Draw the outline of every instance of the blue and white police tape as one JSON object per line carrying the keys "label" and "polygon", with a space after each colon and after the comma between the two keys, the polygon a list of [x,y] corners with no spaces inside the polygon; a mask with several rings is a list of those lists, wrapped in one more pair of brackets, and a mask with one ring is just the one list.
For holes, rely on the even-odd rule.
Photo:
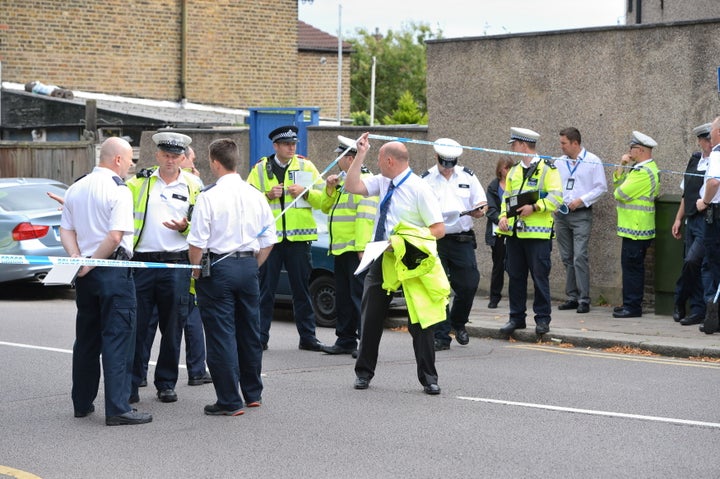
{"label": "blue and white police tape", "polygon": [[[515,152],[507,150],[492,149],[479,147],[460,145],[461,148],[475,151],[513,156],[530,156],[548,160],[553,162],[560,161],[568,161],[568,158],[559,157],[555,157],[548,155],[542,155],[534,153],[527,153]],[[404,143],[434,146],[458,146],[456,145],[448,145],[444,143],[403,137],[397,137],[373,134],[369,134],[369,138],[385,141],[396,141]],[[666,174],[705,177],[705,175],[696,173],[666,169],[659,169],[658,172]],[[602,162],[601,160],[600,164],[606,167],[621,167],[628,170],[632,169],[637,165],[631,164],[625,165],[617,163]],[[720,177],[713,177],[719,179]]]}
{"label": "blue and white police tape", "polygon": [[51,256],[11,255],[0,255],[0,264],[16,264],[53,265],[73,265],[102,267],[147,268],[163,268],[186,269],[193,269],[200,268],[200,265],[149,262],[87,258],[79,258]]}

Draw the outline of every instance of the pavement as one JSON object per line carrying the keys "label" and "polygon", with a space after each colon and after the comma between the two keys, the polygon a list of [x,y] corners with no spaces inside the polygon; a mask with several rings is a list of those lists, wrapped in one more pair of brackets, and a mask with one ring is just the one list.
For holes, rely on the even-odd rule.
{"label": "pavement", "polygon": [[[708,335],[698,330],[698,325],[683,326],[673,320],[672,316],[657,315],[652,312],[645,313],[639,318],[618,319],[612,317],[613,306],[592,306],[589,313],[579,314],[574,310],[559,311],[557,308],[561,301],[553,303],[552,319],[549,332],[542,337],[542,342],[570,345],[580,347],[605,349],[618,346],[641,349],[665,356],[686,358],[691,357],[701,357],[720,358],[720,333]],[[471,338],[479,338],[508,339],[498,331],[508,320],[508,303],[505,298],[500,302],[497,309],[487,309],[488,298],[477,296],[466,328]],[[515,331],[512,336],[513,340],[527,342],[538,342],[540,338],[535,333],[532,309],[532,298],[528,298],[528,308],[527,329]],[[391,327],[406,325],[408,319],[396,316],[388,319]],[[453,340],[450,348],[461,347]]]}

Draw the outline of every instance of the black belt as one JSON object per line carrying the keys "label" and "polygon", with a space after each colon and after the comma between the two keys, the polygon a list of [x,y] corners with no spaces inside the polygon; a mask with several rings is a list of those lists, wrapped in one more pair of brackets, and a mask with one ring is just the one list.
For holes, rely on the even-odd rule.
{"label": "black belt", "polygon": [[189,261],[188,252],[186,249],[185,251],[173,252],[135,252],[132,259],[135,261],[169,263],[188,262]]}
{"label": "black belt", "polygon": [[570,213],[575,212],[587,210],[592,210],[592,205],[590,206],[585,206],[574,209],[576,210],[571,210],[569,211]]}
{"label": "black belt", "polygon": [[252,257],[256,254],[252,251],[236,251],[229,253],[216,253],[210,252],[209,255],[210,259],[213,260],[227,256],[227,257],[232,258],[238,259],[248,257]]}
{"label": "black belt", "polygon": [[471,230],[466,232],[456,233],[445,234],[444,238],[455,241],[460,242],[472,242],[475,238],[474,232],[475,231]]}

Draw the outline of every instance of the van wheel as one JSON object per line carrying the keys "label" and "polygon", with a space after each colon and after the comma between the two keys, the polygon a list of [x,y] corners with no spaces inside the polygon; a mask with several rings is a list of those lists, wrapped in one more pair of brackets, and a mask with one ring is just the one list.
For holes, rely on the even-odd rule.
{"label": "van wheel", "polygon": [[311,297],[312,305],[316,318],[316,326],[334,328],[336,324],[335,285],[332,276],[323,275],[314,279],[309,286],[309,290]]}

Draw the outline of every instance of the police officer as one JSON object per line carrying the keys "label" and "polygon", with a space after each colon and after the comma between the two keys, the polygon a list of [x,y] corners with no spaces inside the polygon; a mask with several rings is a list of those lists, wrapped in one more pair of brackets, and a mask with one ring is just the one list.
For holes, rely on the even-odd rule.
{"label": "police officer", "polygon": [[[159,166],[141,171],[128,182],[134,200],[134,260],[165,263],[188,264],[188,249],[186,237],[189,230],[192,207],[200,189],[194,175],[183,171],[180,167],[191,139],[185,135],[173,132],[155,133],[152,138],[157,147],[155,158]],[[189,303],[190,273],[189,269],[173,268],[135,268],[135,285],[138,308],[138,322],[131,402],[139,401],[138,388],[143,379],[149,357],[144,347],[150,327],[153,310],[157,307],[158,323],[161,334],[160,350],[155,370],[155,385],[160,402],[177,402],[176,387],[182,335],[188,312]]]}
{"label": "police officer", "polygon": [[435,325],[435,337],[434,346],[436,351],[449,349],[451,340],[449,333],[452,326],[457,343],[463,345],[469,344],[469,337],[466,326],[480,278],[474,251],[477,247],[472,218],[481,218],[488,207],[485,192],[473,171],[457,164],[463,150],[460,144],[450,138],[441,138],[435,141],[434,148],[437,164],[423,174],[422,178],[430,185],[444,214],[445,226],[445,236],[437,241],[438,253],[454,293],[452,305],[446,308],[446,317],[444,321]]}
{"label": "police officer", "polygon": [[[712,123],[706,123],[693,128],[693,134],[697,139],[700,150],[692,154],[688,162],[683,179],[680,186],[683,192],[679,207],[672,228],[672,235],[677,239],[682,238],[681,228],[684,221],[685,227],[683,264],[681,273],[676,282],[673,318],[682,325],[690,325],[702,323],[704,319],[706,306],[704,299],[704,291],[701,269],[705,252],[703,241],[705,228],[705,216],[697,208],[697,202],[703,182],[703,176],[706,172],[712,147],[709,134]],[[686,303],[690,301],[690,314],[686,316]]]}
{"label": "police officer", "polygon": [[716,300],[717,291],[720,284],[720,117],[716,117],[711,124],[710,137],[712,148],[704,184],[700,192],[700,197],[696,203],[697,209],[705,215],[705,221],[704,244],[706,253],[705,262],[703,266],[703,273],[706,278],[704,296],[706,303],[706,309],[704,321],[700,327],[701,331],[707,334],[712,334],[718,331],[718,304]]}
{"label": "police officer", "polygon": [[[93,402],[97,395],[100,377],[100,357],[102,354],[106,425],[130,425],[152,422],[151,414],[136,411],[128,403],[131,386],[131,373],[135,343],[136,307],[132,269],[117,267],[83,267],[79,270],[75,285],[78,312],[76,319],[76,340],[73,348],[72,397],[76,417],[85,417],[95,410]],[[87,257],[105,259],[129,259],[132,254],[133,211],[131,194],[122,179],[132,165],[132,147],[124,140],[113,136],[101,145],[99,163],[91,173],[70,186],[66,193],[62,215],[60,234],[63,246],[70,257]]]}
{"label": "police officer", "polygon": [[[298,128],[291,125],[277,128],[268,135],[273,144],[275,153],[260,159],[251,170],[247,182],[264,194],[277,220],[276,227],[278,242],[272,250],[268,259],[260,270],[261,297],[260,302],[262,348],[267,349],[269,334],[274,307],[274,299],[278,280],[283,264],[287,272],[292,293],[294,318],[299,335],[299,350],[320,351],[323,345],[315,336],[315,319],[308,287],[312,268],[310,248],[312,241],[317,239],[317,226],[312,214],[312,208],[321,209],[323,191],[311,188],[303,194],[305,187],[313,184],[321,177],[313,163],[296,153]],[[283,215],[277,216],[302,193],[303,197]]]}
{"label": "police officer", "polygon": [[535,314],[536,334],[541,335],[548,332],[551,319],[551,300],[549,282],[553,225],[553,213],[562,203],[562,187],[559,173],[553,164],[536,156],[536,145],[540,135],[533,130],[513,127],[511,131],[511,151],[523,154],[521,161],[508,172],[505,191],[498,225],[500,234],[507,235],[507,269],[509,278],[508,291],[510,309],[509,320],[499,331],[508,336],[517,329],[525,329],[526,322],[527,278],[529,272],[532,277],[535,289],[533,308]]}
{"label": "police officer", "polygon": [[617,235],[622,238],[621,264],[622,272],[622,287],[623,305],[614,309],[613,318],[630,318],[642,316],[642,305],[645,274],[644,261],[646,253],[655,235],[655,200],[660,190],[660,182],[657,165],[652,158],[653,148],[658,145],[652,138],[638,131],[633,131],[628,153],[622,156],[621,163],[613,173],[617,214]]}
{"label": "police officer", "polygon": [[218,181],[203,190],[197,201],[190,233],[187,238],[191,263],[200,266],[204,255],[207,266],[204,271],[193,269],[198,296],[198,301],[207,340],[207,362],[212,376],[217,398],[216,403],[205,406],[204,414],[234,416],[243,414],[243,398],[248,408],[261,406],[263,385],[261,380],[262,348],[260,333],[258,267],[264,263],[276,240],[275,221],[269,206],[261,193],[241,179],[236,170],[240,158],[238,145],[232,139],[217,139],[209,145],[210,169]]}
{"label": "police officer", "polygon": [[[357,153],[355,141],[339,135],[338,139],[340,143],[335,152],[340,153],[347,151],[338,163],[342,173],[338,175],[329,175],[326,180],[325,193],[321,210],[328,215],[329,249],[334,261],[335,301],[337,314],[336,331],[336,344],[323,346],[322,351],[328,354],[352,354],[356,351],[359,338],[361,302],[366,271],[358,275],[354,274],[360,263],[366,244],[372,239],[374,218],[376,214],[378,197],[374,196],[365,198],[361,195],[348,193],[344,188],[345,175]],[[361,178],[372,177],[371,173],[363,166]]]}

